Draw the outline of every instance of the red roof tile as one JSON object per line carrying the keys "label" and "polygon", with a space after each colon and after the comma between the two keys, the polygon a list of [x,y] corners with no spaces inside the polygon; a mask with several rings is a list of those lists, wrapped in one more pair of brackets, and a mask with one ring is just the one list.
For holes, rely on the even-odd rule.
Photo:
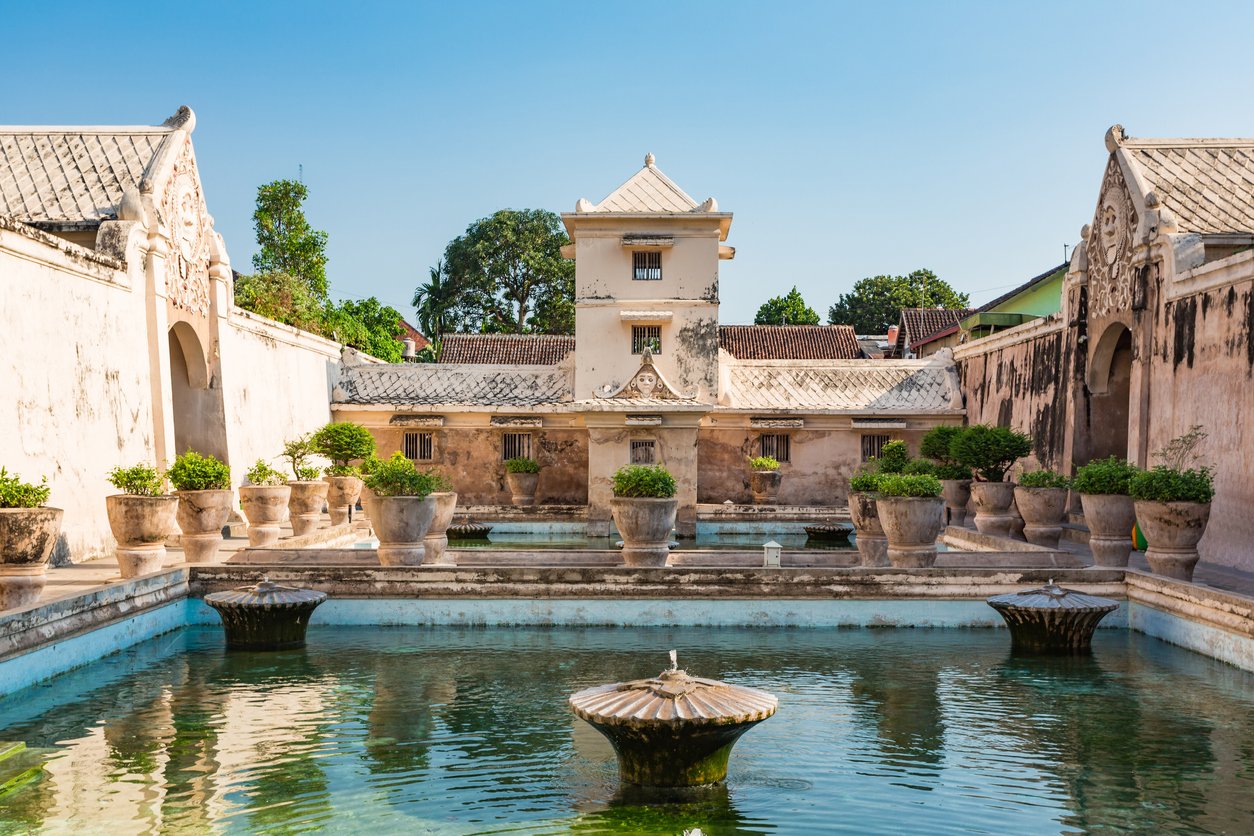
{"label": "red roof tile", "polygon": [[902,310],[896,344],[890,354],[899,358],[904,356],[906,346],[912,346],[932,336],[955,326],[964,318],[974,312],[973,309],[961,308],[950,309],[944,308],[907,308]]}
{"label": "red roof tile", "polygon": [[420,351],[429,345],[430,341],[413,326],[402,318],[399,323],[404,332],[396,339],[403,340],[406,338],[412,339],[415,343],[415,350]]}
{"label": "red roof tile", "polygon": [[490,364],[497,365],[556,365],[576,348],[574,336],[557,335],[475,334],[447,334],[443,337],[439,359],[440,363]]}
{"label": "red roof tile", "polygon": [[724,325],[719,327],[720,347],[737,359],[746,360],[807,360],[830,359],[859,359],[863,356],[853,327],[846,325]]}

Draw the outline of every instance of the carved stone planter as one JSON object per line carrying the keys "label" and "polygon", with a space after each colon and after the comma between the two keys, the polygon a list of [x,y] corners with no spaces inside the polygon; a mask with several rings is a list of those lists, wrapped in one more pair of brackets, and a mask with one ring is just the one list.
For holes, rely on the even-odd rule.
{"label": "carved stone planter", "polygon": [[431,564],[452,564],[452,559],[446,559],[448,540],[447,532],[455,513],[457,498],[457,492],[438,492],[430,495],[435,499],[435,513],[430,527],[424,539],[425,554],[422,563]]}
{"label": "carved stone planter", "polygon": [[294,535],[299,536],[311,533],[318,528],[322,517],[322,511],[327,502],[330,485],[325,481],[291,481],[287,483],[291,491],[288,501],[289,516]]}
{"label": "carved stone planter", "polygon": [[209,563],[215,560],[223,540],[222,530],[231,513],[233,494],[229,489],[215,490],[175,491],[179,501],[175,519],[181,532],[180,540],[185,562],[191,564]]}
{"label": "carved stone planter", "polygon": [[670,537],[675,525],[678,503],[677,498],[626,498],[616,497],[611,500],[610,505],[614,522],[624,541],[622,553],[626,566],[651,567],[665,566],[669,557]]}
{"label": "carved stone planter", "polygon": [[106,497],[107,514],[111,530],[118,543],[116,556],[122,578],[131,578],[159,571],[166,555],[165,540],[178,531],[176,515],[179,498],[173,495],[152,497],[119,494]]}
{"label": "carved stone planter", "polygon": [[1058,547],[1069,491],[1065,488],[1030,488],[1016,485],[1015,492],[1016,504],[1024,523],[1024,535],[1027,541],[1033,544],[1053,549]]}
{"label": "carved stone planter", "polygon": [[227,648],[234,650],[280,650],[300,648],[305,645],[308,622],[313,610],[327,599],[327,593],[281,586],[266,578],[254,587],[246,587],[236,590],[212,593],[205,596],[205,603],[215,609],[221,618],[226,635]]}
{"label": "carved stone planter", "polygon": [[972,497],[976,508],[975,523],[977,530],[983,533],[1006,537],[1010,537],[1017,515],[1011,513],[1010,508],[1014,495],[1014,484],[1010,482],[977,482],[971,484]]}
{"label": "carved stone planter", "polygon": [[326,499],[331,526],[346,524],[350,518],[350,508],[356,504],[362,492],[363,484],[362,480],[355,476],[327,476],[322,480],[329,485]]}
{"label": "carved stone planter", "polygon": [[778,470],[755,470],[750,472],[750,486],[753,497],[753,504],[758,505],[777,505],[779,491],[782,480],[782,473]]}
{"label": "carved stone planter", "polygon": [[948,525],[963,526],[967,516],[967,507],[970,500],[970,489],[972,480],[968,479],[960,480],[941,480],[942,488],[942,494],[948,514]]}
{"label": "carved stone planter", "polygon": [[271,486],[240,486],[239,491],[242,510],[249,523],[248,536],[250,546],[259,547],[272,545],[278,541],[281,532],[280,525],[286,517],[291,489],[289,485],[273,485]]}
{"label": "carved stone planter", "polygon": [[511,502],[516,506],[528,507],[535,505],[535,499],[538,483],[539,473],[506,472],[506,482],[511,495]]}
{"label": "carved stone planter", "polygon": [[855,543],[860,555],[861,566],[885,567],[890,565],[887,555],[887,541],[878,515],[876,494],[864,492],[851,492],[848,496],[848,502],[852,523],[855,529]]}
{"label": "carved stone planter", "polygon": [[1053,654],[1087,653],[1090,649],[1092,636],[1099,622],[1118,607],[1117,601],[1057,587],[1052,580],[1047,586],[1022,592],[990,597],[986,602],[1001,614],[1011,632],[1013,648],[1018,651]]}
{"label": "carved stone planter", "polygon": [[1210,512],[1210,503],[1182,502],[1165,502],[1137,500],[1135,504],[1135,514],[1138,526],[1147,541],[1146,558],[1153,573],[1190,582],[1199,557],[1197,546],[1205,531]]}
{"label": "carved stone planter", "polygon": [[426,497],[398,496],[372,496],[369,506],[372,523],[379,542],[378,555],[381,566],[415,566],[423,563],[425,554],[424,539],[430,529],[436,513],[436,500],[432,494]]}
{"label": "carved stone planter", "polygon": [[877,501],[878,516],[887,540],[887,559],[892,566],[900,568],[928,568],[934,566],[937,554],[936,541],[943,527],[944,501],[941,497],[881,497]]}
{"label": "carved stone planter", "polygon": [[20,609],[36,603],[45,585],[48,562],[60,532],[63,515],[63,509],[45,507],[0,509],[0,610]]}
{"label": "carved stone planter", "polygon": [[1090,532],[1089,545],[1095,565],[1106,567],[1126,567],[1132,547],[1132,528],[1136,520],[1134,503],[1129,496],[1115,494],[1080,494],[1086,525]]}
{"label": "carved stone planter", "polygon": [[1026,542],[1025,529],[1025,521],[1017,505],[1017,502],[1012,492],[1011,503],[1007,512],[1011,515],[1010,538]]}

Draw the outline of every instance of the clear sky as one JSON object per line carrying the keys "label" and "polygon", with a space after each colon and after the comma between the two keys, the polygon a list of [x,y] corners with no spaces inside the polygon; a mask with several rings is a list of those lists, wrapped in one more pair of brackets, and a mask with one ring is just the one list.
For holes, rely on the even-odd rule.
{"label": "clear sky", "polygon": [[504,207],[570,211],[580,196],[597,201],[640,167],[645,153],[698,201],[713,195],[735,218],[729,240],[738,255],[722,267],[722,321],[750,322],[760,302],[795,285],[820,313],[860,277],[928,267],[980,303],[1059,263],[1092,213],[1104,161],[1103,133],[1117,121],[1133,136],[1254,136],[1254,4],[1123,2],[981,3],[503,2],[381,3],[177,2],[123,4],[0,0],[6,80],[0,87],[0,122],[12,124],[157,124],[185,103],[197,112],[195,143],[209,207],[237,270],[250,270],[254,192],[262,182],[302,174],[311,191],[308,217],[328,235],[333,296],[377,296],[412,318],[411,291],[469,222]]}

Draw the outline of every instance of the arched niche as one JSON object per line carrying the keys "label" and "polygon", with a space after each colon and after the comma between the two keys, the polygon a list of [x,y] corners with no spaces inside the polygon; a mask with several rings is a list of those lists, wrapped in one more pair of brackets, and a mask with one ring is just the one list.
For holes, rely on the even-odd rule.
{"label": "arched niche", "polygon": [[182,453],[191,450],[227,461],[227,452],[224,407],[221,387],[212,385],[213,379],[206,353],[198,334],[190,324],[179,321],[171,327],[168,334],[170,381],[169,389],[171,414],[173,419],[175,452]]}
{"label": "arched niche", "polygon": [[1133,357],[1133,344],[1132,333],[1124,324],[1115,322],[1108,325],[1096,343],[1088,366],[1089,414],[1089,448],[1093,458],[1103,458],[1113,455],[1123,458],[1128,456],[1131,382]]}

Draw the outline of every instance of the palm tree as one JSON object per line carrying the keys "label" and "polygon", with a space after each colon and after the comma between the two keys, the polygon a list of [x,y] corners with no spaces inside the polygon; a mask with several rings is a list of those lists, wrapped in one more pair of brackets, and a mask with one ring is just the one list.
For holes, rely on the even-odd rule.
{"label": "palm tree", "polygon": [[416,288],[412,301],[417,314],[419,329],[433,342],[438,342],[448,326],[448,314],[455,304],[455,290],[452,283],[447,279],[442,262],[437,262],[436,266],[429,269],[429,280]]}

